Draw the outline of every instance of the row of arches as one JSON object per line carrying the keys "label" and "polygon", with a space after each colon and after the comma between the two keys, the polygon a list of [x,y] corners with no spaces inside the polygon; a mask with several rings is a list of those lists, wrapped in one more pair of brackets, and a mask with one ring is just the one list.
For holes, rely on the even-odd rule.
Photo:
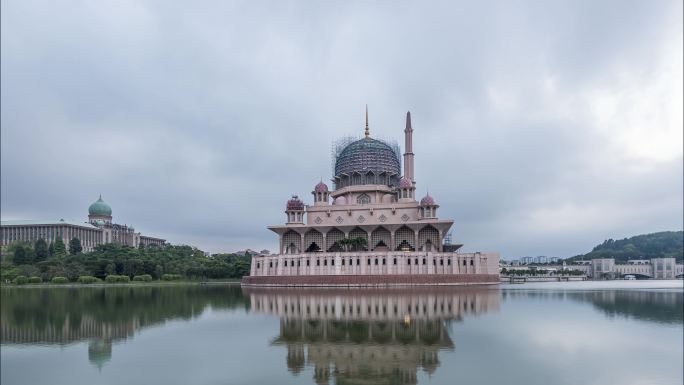
{"label": "row of arches", "polygon": [[439,251],[440,243],[440,233],[435,227],[428,225],[416,232],[405,225],[393,232],[381,226],[369,233],[358,226],[353,229],[347,235],[335,227],[324,234],[315,229],[310,229],[302,235],[292,230],[287,231],[282,237],[283,252],[287,254],[298,254],[302,252],[310,253],[319,252],[374,251]]}
{"label": "row of arches", "polygon": [[400,177],[400,175],[387,173],[388,172],[374,173],[372,170],[366,173],[354,172],[350,174],[341,174],[335,177],[334,181],[336,189],[354,185],[366,185],[371,184],[392,186],[397,185]]}

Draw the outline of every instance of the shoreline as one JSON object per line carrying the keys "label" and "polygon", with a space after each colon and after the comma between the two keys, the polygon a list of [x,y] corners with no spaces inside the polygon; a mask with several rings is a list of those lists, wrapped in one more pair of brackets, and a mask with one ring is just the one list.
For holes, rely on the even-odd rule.
{"label": "shoreline", "polygon": [[48,282],[37,284],[25,284],[19,285],[10,283],[6,284],[4,283],[0,284],[0,289],[11,288],[66,288],[105,287],[131,287],[154,286],[165,286],[202,285],[240,285],[240,279],[234,279],[236,280],[220,281],[192,281],[188,280],[172,281],[135,282],[117,283],[107,283],[103,282],[84,284],[76,282],[72,282],[64,284],[56,284]]}

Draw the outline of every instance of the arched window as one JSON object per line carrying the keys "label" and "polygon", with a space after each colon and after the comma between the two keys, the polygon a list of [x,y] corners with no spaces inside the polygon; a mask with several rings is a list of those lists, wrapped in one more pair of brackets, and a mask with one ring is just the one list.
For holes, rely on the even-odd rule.
{"label": "arched window", "polygon": [[306,252],[316,252],[323,251],[321,247],[323,244],[323,238],[322,234],[318,231],[314,229],[310,229],[310,230],[306,232],[304,237]]}
{"label": "arched window", "polygon": [[370,204],[371,202],[371,197],[364,193],[357,197],[357,204]]}
{"label": "arched window", "polygon": [[372,250],[385,251],[389,250],[388,244],[389,246],[391,243],[391,235],[389,231],[382,227],[375,229],[371,234],[371,240],[370,245]]}

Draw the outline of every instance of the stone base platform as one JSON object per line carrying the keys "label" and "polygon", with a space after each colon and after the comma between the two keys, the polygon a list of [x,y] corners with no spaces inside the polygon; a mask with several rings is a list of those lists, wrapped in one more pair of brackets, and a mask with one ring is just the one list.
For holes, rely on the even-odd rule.
{"label": "stone base platform", "polygon": [[499,274],[442,274],[433,274],[427,275],[418,274],[414,275],[315,275],[293,276],[247,276],[242,278],[241,286],[275,286],[279,287],[286,286],[317,287],[362,287],[373,286],[377,287],[396,286],[430,286],[453,285],[467,285],[500,284]]}

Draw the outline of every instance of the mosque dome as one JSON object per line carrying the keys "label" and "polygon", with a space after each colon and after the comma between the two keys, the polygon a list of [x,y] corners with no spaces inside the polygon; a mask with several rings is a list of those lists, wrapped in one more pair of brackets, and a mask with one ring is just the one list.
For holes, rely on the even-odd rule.
{"label": "mosque dome", "polygon": [[90,205],[88,210],[90,215],[101,216],[112,216],[112,211],[111,207],[104,202],[100,196],[98,200]]}
{"label": "mosque dome", "polygon": [[413,186],[413,184],[411,180],[405,177],[402,177],[399,182],[399,187],[402,188],[409,188]]}
{"label": "mosque dome", "polygon": [[291,210],[304,210],[304,205],[303,201],[300,200],[297,195],[293,195],[291,199],[287,201],[286,206],[286,210],[290,211]]}
{"label": "mosque dome", "polygon": [[324,183],[321,181],[315,186],[314,191],[315,192],[328,192],[328,186]]}
{"label": "mosque dome", "polygon": [[[336,156],[334,169],[336,182],[343,181],[342,186],[364,184],[389,184],[396,183],[399,175],[401,174],[401,165],[398,151],[389,144],[369,137],[366,137],[361,139],[354,141],[345,146]],[[390,178],[389,180],[368,179],[366,175],[372,172],[375,176],[385,172]],[[365,176],[356,180],[351,174],[358,173]]]}
{"label": "mosque dome", "polygon": [[431,206],[435,205],[435,202],[433,198],[428,194],[421,199],[420,204],[422,206]]}

